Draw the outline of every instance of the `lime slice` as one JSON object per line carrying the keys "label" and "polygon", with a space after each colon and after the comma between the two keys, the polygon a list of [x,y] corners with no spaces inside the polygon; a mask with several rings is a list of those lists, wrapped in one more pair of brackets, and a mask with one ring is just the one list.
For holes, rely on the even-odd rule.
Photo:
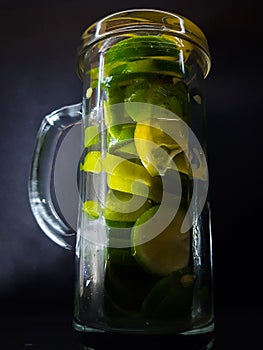
{"label": "lime slice", "polygon": [[131,227],[141,214],[145,211],[152,207],[153,203],[152,201],[144,197],[139,196],[121,192],[114,190],[109,190],[106,197],[106,202],[104,208],[100,208],[102,207],[98,202],[90,200],[84,202],[82,210],[87,214],[90,219],[95,219],[99,218],[100,214],[103,214],[105,218],[108,225],[112,227]]}
{"label": "lime slice", "polygon": [[[149,232],[146,232],[143,224],[157,212],[159,206],[155,206],[146,211],[136,222],[133,228],[131,240],[132,240],[134,255],[138,262],[148,271],[154,274],[161,275],[167,275],[172,272],[188,266],[190,253],[190,232],[182,233],[180,232],[181,226],[186,214],[185,210],[179,208],[174,218],[162,232],[153,238],[151,240],[152,234],[149,226]],[[141,243],[143,236],[146,243]],[[147,235],[151,238],[147,241]]]}
{"label": "lime slice", "polygon": [[133,142],[135,126],[135,122],[131,124],[124,124],[116,125],[112,127],[109,128],[109,132],[107,136],[108,137],[107,141],[108,145],[108,149],[110,153],[112,153],[111,151],[112,149],[117,147],[118,148],[128,143]]}
{"label": "lime slice", "polygon": [[[157,82],[145,84],[142,86],[141,82],[139,83],[128,86],[125,90],[125,109],[131,118],[137,122],[145,120],[152,118],[164,117],[165,110],[172,112],[167,114],[167,118],[171,118],[182,117],[183,115],[182,103],[175,93],[175,89],[173,84],[164,83],[160,81],[155,81]],[[159,116],[160,112],[164,115]],[[156,108],[156,106],[160,107],[162,108]]]}
{"label": "lime slice", "polygon": [[150,276],[147,276],[144,271],[140,269],[136,263],[133,265],[114,264],[111,260],[108,260],[106,269],[105,284],[105,288],[108,294],[115,303],[126,310],[139,310],[147,292],[152,284],[151,281],[152,280]]}
{"label": "lime slice", "polygon": [[108,130],[111,135],[115,138],[119,138],[121,133],[126,126],[132,127],[133,120],[129,116],[125,110],[123,102],[124,102],[124,91],[119,86],[113,85],[107,92],[107,101],[104,105],[105,119],[105,123]]}
{"label": "lime slice", "polygon": [[143,197],[126,193],[121,192],[112,190],[109,190],[106,197],[105,209],[103,211],[104,216],[108,220],[120,222],[135,222],[142,213],[147,210],[153,205],[152,201],[148,200]]}
{"label": "lime slice", "polygon": [[166,38],[172,42],[176,45],[180,53],[181,54],[182,54],[184,58],[184,62],[186,62],[188,59],[190,55],[193,50],[193,46],[189,41],[173,36],[168,36],[164,34],[163,37]]}
{"label": "lime slice", "polygon": [[113,76],[124,75],[134,73],[154,73],[172,76],[173,77],[177,77],[178,79],[182,79],[186,76],[188,72],[183,70],[180,62],[176,59],[172,59],[169,57],[164,57],[161,59],[157,58],[143,59],[125,63],[121,63],[117,66],[106,71],[106,76]]}
{"label": "lime slice", "polygon": [[131,158],[133,157],[138,158],[138,156],[134,141],[129,140],[129,141],[116,142],[112,145],[109,146],[109,152],[112,154],[125,158]]}
{"label": "lime slice", "polygon": [[113,267],[113,264],[117,264],[121,266],[137,267],[137,263],[133,256],[130,248],[119,248],[109,247],[108,250],[108,261],[110,261]]}
{"label": "lime slice", "polygon": [[194,276],[186,272],[186,268],[175,272],[166,277],[162,278],[152,289],[148,294],[142,304],[142,312],[146,317],[150,317],[156,319],[173,319],[178,321],[190,315],[193,299]]}
{"label": "lime slice", "polygon": [[143,166],[134,163],[130,161],[120,157],[107,153],[106,157],[101,160],[103,170],[105,170],[108,174],[117,176],[122,177],[127,180],[136,181],[145,185],[150,186],[152,185],[152,177],[148,173]]}
{"label": "lime slice", "polygon": [[109,49],[106,55],[105,59],[106,63],[118,62],[123,61],[125,62],[139,59],[147,57],[155,57],[164,56],[179,57],[179,52],[176,44],[172,41],[165,38],[161,36],[153,35],[145,35],[141,36],[138,36],[125,39],[117,43]]}
{"label": "lime slice", "polygon": [[166,76],[162,75],[158,73],[133,73],[119,74],[108,76],[104,78],[102,83],[105,88],[109,88],[109,89],[115,86],[122,88],[135,83],[142,80],[146,80],[153,81],[157,79],[169,80],[171,82],[173,81],[171,77]]}

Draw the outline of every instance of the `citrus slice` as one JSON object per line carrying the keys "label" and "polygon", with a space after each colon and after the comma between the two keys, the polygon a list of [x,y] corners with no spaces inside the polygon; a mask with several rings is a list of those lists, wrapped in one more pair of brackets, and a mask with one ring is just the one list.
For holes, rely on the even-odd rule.
{"label": "citrus slice", "polygon": [[163,194],[162,189],[162,182],[160,177],[152,177],[151,180],[150,185],[146,185],[146,184],[136,179],[129,179],[122,176],[109,175],[107,177],[107,183],[109,188],[123,192],[133,194],[147,198],[148,198],[158,203],[160,203],[162,199]]}
{"label": "citrus slice", "polygon": [[91,151],[84,157],[84,163],[80,163],[80,170],[97,174],[104,171],[108,174],[107,181],[109,188],[122,192],[129,193],[149,198],[160,203],[162,196],[162,181],[160,177],[152,177],[142,165],[130,161],[115,155],[107,153],[103,159],[100,151]]}
{"label": "citrus slice", "polygon": [[188,273],[186,268],[172,273],[168,276],[161,279],[150,291],[147,295],[142,304],[142,312],[145,316],[157,319],[160,318],[179,320],[184,318],[190,315],[193,299],[194,276]]}
{"label": "citrus slice", "polygon": [[89,171],[89,172],[98,173],[104,171],[111,175],[122,177],[125,179],[139,182],[148,186],[151,186],[152,182],[152,177],[148,173],[143,166],[132,162],[128,160],[121,157],[116,156],[112,154],[108,153],[103,158],[100,151],[91,151],[84,157],[84,163],[80,165],[80,170]]}
{"label": "citrus slice", "polygon": [[125,110],[123,102],[124,102],[124,90],[114,84],[107,92],[107,100],[104,105],[105,121],[106,126],[110,134],[115,138],[119,138],[121,133],[127,124],[132,127],[133,120],[130,117]]}
{"label": "citrus slice", "polygon": [[[175,169],[186,174],[189,174],[189,166],[184,152],[187,148],[187,134],[184,129],[184,125],[176,121],[152,118],[146,121],[137,123],[134,133],[134,140],[137,152],[140,158],[142,163],[151,176],[164,175],[167,169]],[[167,134],[163,129],[168,130],[172,130],[178,128],[176,135],[179,135],[181,145],[176,142],[176,138],[173,138],[174,131]],[[182,149],[181,144],[184,148],[184,150]]]}
{"label": "citrus slice", "polygon": [[117,264],[121,266],[127,266],[136,268],[137,264],[137,263],[133,256],[132,255],[130,247],[126,248],[120,248],[110,247],[108,248],[107,257],[108,261],[110,261],[112,265],[113,264]]}
{"label": "citrus slice", "polygon": [[[141,82],[128,86],[125,90],[125,109],[131,118],[137,122],[149,119],[154,117],[158,118],[160,113],[162,113],[164,118],[166,114],[168,114],[167,118],[171,118],[182,117],[183,115],[182,103],[175,93],[176,89],[175,89],[173,84],[169,84],[160,81],[152,82],[142,85]],[[171,112],[169,113],[165,113],[165,109]],[[162,108],[156,108],[157,106]]]}
{"label": "citrus slice", "polygon": [[100,214],[100,210],[99,203],[94,201],[88,200],[89,201],[85,201],[83,204],[82,210],[85,212],[89,219],[94,220],[98,219]]}
{"label": "citrus slice", "polygon": [[153,81],[157,79],[161,79],[172,83],[173,81],[173,77],[167,76],[160,74],[160,72],[148,73],[149,72],[141,73],[137,73],[132,72],[134,73],[118,74],[107,76],[105,76],[102,82],[102,84],[104,87],[109,89],[115,86],[117,86],[121,88],[131,85],[139,81],[144,80]]}
{"label": "citrus slice", "polygon": [[92,125],[86,128],[85,127],[84,138],[84,144],[85,148],[87,148],[95,144],[98,144],[99,142],[99,135],[98,126]]}
{"label": "citrus slice", "polygon": [[128,143],[132,142],[134,137],[135,123],[131,123],[133,124],[121,124],[117,126],[110,127],[109,132],[107,136],[108,149],[110,153],[112,149],[117,147],[118,148]]}
{"label": "citrus slice", "polygon": [[103,211],[104,216],[108,220],[120,222],[135,222],[142,213],[147,210],[153,205],[151,201],[146,199],[143,197],[126,193],[121,192],[112,190],[109,190],[107,194],[106,199],[105,207]]}
{"label": "citrus slice", "polygon": [[80,163],[80,170],[83,171],[95,173],[99,173],[102,171],[101,158],[101,152],[97,151],[90,151],[85,157],[83,163]]}
{"label": "citrus slice", "polygon": [[[186,214],[186,211],[180,208],[171,222],[167,224],[167,227],[152,239],[152,228],[148,225],[150,231],[146,231],[144,223],[154,216],[159,208],[159,206],[155,206],[144,212],[136,222],[133,228],[131,237],[133,248],[134,257],[137,259],[138,263],[151,273],[159,275],[167,275],[177,270],[184,268],[188,266],[190,254],[190,234],[188,230],[185,234],[180,232],[181,226]],[[142,238],[145,243],[142,243]],[[147,236],[149,236],[149,241],[147,237]]]}
{"label": "citrus slice", "polygon": [[130,140],[128,141],[116,142],[113,144],[109,146],[109,152],[112,154],[122,157],[126,158],[127,157],[131,158],[132,157],[138,158],[138,156],[134,141],[135,140]]}
{"label": "citrus slice", "polygon": [[182,39],[175,36],[168,36],[164,34],[163,37],[166,38],[172,42],[176,45],[181,55],[181,53],[182,53],[184,60],[185,63],[188,59],[190,55],[193,50],[193,46],[189,41],[185,40]]}
{"label": "citrus slice", "polygon": [[130,260],[130,265],[116,264],[109,259],[106,266],[105,286],[107,293],[114,302],[118,306],[127,310],[135,310],[139,311],[141,305],[150,286],[151,278],[140,269],[136,263],[132,265]]}
{"label": "citrus slice", "polygon": [[187,71],[183,71],[181,64],[178,60],[170,57],[162,57],[162,59],[159,58],[141,59],[130,62],[123,63],[119,63],[119,65],[107,70],[106,72],[106,76],[113,76],[124,75],[132,73],[156,73],[170,76],[175,77],[182,79],[187,75]]}
{"label": "citrus slice", "polygon": [[164,56],[179,57],[179,51],[175,42],[161,36],[153,35],[142,35],[124,39],[120,41],[114,45],[107,51],[105,59],[106,63],[108,63],[124,61],[124,62],[129,61],[140,59],[147,57],[155,57]]}

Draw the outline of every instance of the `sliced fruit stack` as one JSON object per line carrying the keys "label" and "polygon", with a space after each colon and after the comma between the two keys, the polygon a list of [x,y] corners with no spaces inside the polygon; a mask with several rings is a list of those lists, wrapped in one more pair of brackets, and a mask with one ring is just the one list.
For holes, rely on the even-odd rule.
{"label": "sliced fruit stack", "polygon": [[[86,129],[85,140],[87,154],[81,167],[82,171],[97,173],[106,172],[107,176],[108,193],[104,204],[92,201],[85,201],[83,209],[90,219],[96,220],[103,214],[108,228],[110,242],[117,230],[119,239],[122,228],[125,233],[123,238],[128,245],[121,247],[108,246],[105,285],[105,298],[109,314],[119,317],[141,315],[149,321],[167,318],[178,320],[188,317],[191,309],[194,280],[190,265],[190,232],[181,233],[180,228],[186,214],[187,178],[190,172],[189,162],[185,155],[188,139],[186,124],[190,118],[188,89],[184,81],[188,73],[187,59],[191,51],[191,45],[179,40],[155,35],[144,35],[125,38],[110,48],[105,56],[105,66],[103,80],[99,82],[106,95],[104,108],[107,131],[107,151],[104,155],[98,150],[88,148],[99,140],[93,125]],[[164,192],[168,192],[168,198],[180,198],[180,205],[174,216],[155,237],[151,237],[151,229],[147,230],[143,224],[157,215],[164,197]],[[176,188],[177,184],[163,186],[179,172],[183,188]],[[98,71],[94,69],[89,72],[94,87],[98,83]]]}

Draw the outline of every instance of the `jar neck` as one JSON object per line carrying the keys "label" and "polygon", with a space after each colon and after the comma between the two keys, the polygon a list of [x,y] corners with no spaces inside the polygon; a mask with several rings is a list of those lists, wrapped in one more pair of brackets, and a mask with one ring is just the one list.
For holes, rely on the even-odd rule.
{"label": "jar neck", "polygon": [[202,67],[204,78],[208,75],[211,65],[211,60],[207,41],[205,36],[201,29],[198,26],[188,19],[180,15],[168,12],[152,9],[132,9],[125,11],[117,12],[97,21],[87,28],[82,35],[82,41],[78,51],[77,68],[77,72],[82,81],[85,64],[85,55],[87,51],[94,44],[106,39],[117,35],[134,34],[140,31],[141,32],[152,34],[163,34],[189,41],[196,46],[197,46],[202,56],[203,65]]}

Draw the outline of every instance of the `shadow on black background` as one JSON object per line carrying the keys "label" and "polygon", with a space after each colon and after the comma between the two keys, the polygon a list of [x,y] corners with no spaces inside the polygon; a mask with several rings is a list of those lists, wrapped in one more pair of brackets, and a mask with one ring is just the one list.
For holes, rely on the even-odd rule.
{"label": "shadow on black background", "polygon": [[[215,271],[215,299],[217,339],[218,349],[239,348],[233,345],[235,341],[250,345],[256,344],[256,330],[262,324],[261,279],[262,252],[261,203],[261,162],[262,90],[261,86],[262,70],[262,59],[259,53],[262,36],[256,0],[243,3],[232,1],[178,1],[174,3],[170,1],[101,1],[96,5],[88,1],[0,1],[1,71],[1,125],[0,130],[1,160],[0,184],[1,188],[0,221],[0,266],[1,337],[12,344],[9,349],[47,349],[70,348],[71,318],[74,260],[73,254],[58,247],[44,235],[34,221],[29,206],[27,192],[27,182],[36,133],[44,115],[59,107],[81,101],[81,84],[75,73],[75,60],[81,34],[86,27],[105,15],[119,10],[140,7],[163,9],[184,15],[198,24],[206,34],[212,55],[212,69],[206,83],[206,89],[209,141],[210,188]],[[41,336],[42,344],[38,343]]]}

